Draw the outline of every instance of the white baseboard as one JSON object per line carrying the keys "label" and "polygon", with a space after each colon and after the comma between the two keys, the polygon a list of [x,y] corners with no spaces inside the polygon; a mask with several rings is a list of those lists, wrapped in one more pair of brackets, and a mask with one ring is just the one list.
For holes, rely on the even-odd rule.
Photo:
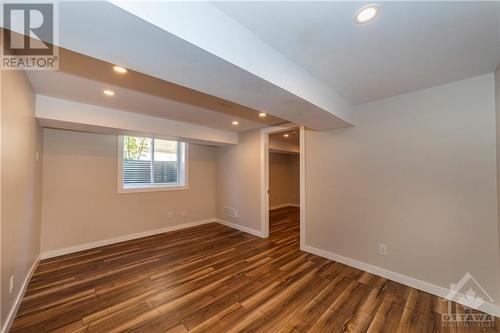
{"label": "white baseboard", "polygon": [[[301,250],[356,268],[411,287],[434,295],[439,297],[444,298],[450,293],[449,289],[426,282],[376,266],[369,264],[350,258],[346,257],[327,251],[316,248],[308,245],[304,245]],[[500,317],[500,306],[489,302],[485,302],[476,309],[495,316]],[[453,301],[457,302],[455,298]]]}
{"label": "white baseboard", "polygon": [[216,222],[234,229],[236,229],[259,237],[264,238],[264,236],[263,232],[253,229],[246,227],[233,223],[217,218],[216,217]]}
{"label": "white baseboard", "polygon": [[7,316],[4,326],[1,328],[0,333],[6,333],[9,331],[12,324],[15,318],[20,305],[25,293],[30,280],[38,265],[41,259],[40,254],[34,261],[27,274],[20,289],[18,294],[12,307]]}
{"label": "white baseboard", "polygon": [[273,210],[287,207],[300,207],[300,205],[299,204],[291,203],[285,203],[287,204],[283,204],[271,206],[270,205],[269,210]]}
{"label": "white baseboard", "polygon": [[173,231],[196,226],[209,223],[216,222],[216,218],[211,218],[202,220],[191,222],[163,228],[151,230],[133,234],[118,237],[109,239],[102,240],[90,243],[82,244],[61,249],[53,250],[44,252],[40,255],[42,259],[46,259],[64,255],[81,251],[99,247],[126,241],[150,236]]}

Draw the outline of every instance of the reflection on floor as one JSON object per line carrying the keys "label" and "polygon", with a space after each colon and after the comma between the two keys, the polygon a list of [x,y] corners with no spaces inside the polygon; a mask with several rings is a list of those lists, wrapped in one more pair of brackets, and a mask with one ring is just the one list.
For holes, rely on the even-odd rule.
{"label": "reflection on floor", "polygon": [[[270,211],[270,238],[263,239],[214,223],[103,247],[42,261],[33,277],[12,328],[12,332],[203,332],[366,332],[476,332],[480,329],[459,329],[442,327],[440,313],[447,310],[446,303],[431,295],[373,275],[299,250],[299,212],[297,208],[284,208]],[[497,332],[495,328],[486,328],[487,332]]]}

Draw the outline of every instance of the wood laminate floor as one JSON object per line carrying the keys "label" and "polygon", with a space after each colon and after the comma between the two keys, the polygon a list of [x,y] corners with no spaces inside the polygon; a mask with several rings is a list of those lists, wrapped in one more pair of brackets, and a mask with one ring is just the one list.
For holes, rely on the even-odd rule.
{"label": "wood laminate floor", "polygon": [[214,223],[89,250],[42,261],[33,276],[10,332],[216,332],[458,332],[498,332],[497,328],[442,327],[440,314],[447,310],[447,304],[434,296],[376,276],[299,250],[299,214],[296,208],[273,210],[270,215],[270,238],[263,239]]}

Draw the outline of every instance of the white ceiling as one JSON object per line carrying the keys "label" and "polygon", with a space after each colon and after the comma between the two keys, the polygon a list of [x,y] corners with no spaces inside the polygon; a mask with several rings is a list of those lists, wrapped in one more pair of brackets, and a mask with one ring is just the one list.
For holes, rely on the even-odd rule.
{"label": "white ceiling", "polygon": [[214,5],[261,38],[265,42],[305,69],[355,104],[371,101],[432,86],[492,72],[500,60],[500,2],[437,2],[433,1],[411,2],[379,2],[380,14],[375,21],[365,25],[352,24],[354,13],[367,3],[359,2],[256,2],[213,2]]}
{"label": "white ceiling", "polygon": [[[59,46],[112,64],[119,64],[132,70],[214,96],[290,121],[319,130],[350,126],[351,105],[327,86],[320,82],[304,70],[270,47],[208,2],[168,2],[158,1],[124,2],[118,1],[114,4],[104,1],[65,1],[59,3]],[[244,64],[234,64],[244,57]],[[238,42],[241,47],[234,47],[234,42]]]}
{"label": "white ceiling", "polygon": [[[137,113],[160,118],[165,118],[224,130],[239,132],[267,126],[263,124],[240,117],[231,116],[226,114],[160,97],[126,88],[67,74],[60,71],[26,71],[33,88],[37,94],[93,105]],[[115,92],[115,96],[109,97],[103,94],[104,89],[109,89]],[[233,120],[239,121],[239,126],[232,126]]]}
{"label": "white ceiling", "polygon": [[[171,83],[228,101],[227,107],[210,98],[199,98],[209,104],[186,103],[194,94],[183,94],[174,86],[158,88],[155,94],[112,80],[102,80],[85,72],[94,66],[76,66],[80,70],[29,74],[35,90],[40,94],[194,123],[221,129],[238,131],[270,125],[257,118],[259,111],[317,130],[325,130],[355,125],[352,121],[353,105],[491,72],[500,60],[500,2],[380,2],[380,15],[374,22],[364,25],[353,24],[353,14],[366,3],[360,2],[173,2],[151,1],[132,2],[112,1],[65,1],[59,5],[59,46],[107,63],[106,68],[117,63],[138,74],[167,83]],[[238,110],[252,112],[254,118],[241,116],[239,128],[232,128],[230,122],[236,113],[229,113],[232,102]],[[105,99],[100,92],[104,83],[112,84],[119,98]],[[183,100],[161,100],[179,94],[188,97]]]}

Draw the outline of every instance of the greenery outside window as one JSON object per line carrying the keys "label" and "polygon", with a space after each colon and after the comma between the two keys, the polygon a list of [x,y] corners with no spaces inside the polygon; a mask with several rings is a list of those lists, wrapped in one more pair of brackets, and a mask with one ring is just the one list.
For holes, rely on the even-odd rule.
{"label": "greenery outside window", "polygon": [[128,136],[119,136],[119,167],[118,192],[132,192],[155,191],[178,190],[187,189],[187,173],[186,158],[187,144],[183,142],[148,137]]}

